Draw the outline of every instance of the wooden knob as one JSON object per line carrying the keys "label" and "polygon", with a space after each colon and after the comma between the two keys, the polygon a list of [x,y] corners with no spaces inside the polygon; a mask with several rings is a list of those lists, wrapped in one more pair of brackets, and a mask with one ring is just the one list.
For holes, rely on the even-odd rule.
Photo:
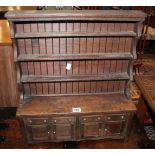
{"label": "wooden knob", "polygon": [[98,117],[98,121],[99,120],[102,118]]}
{"label": "wooden knob", "polygon": [[112,118],[110,117],[106,118],[109,120]]}

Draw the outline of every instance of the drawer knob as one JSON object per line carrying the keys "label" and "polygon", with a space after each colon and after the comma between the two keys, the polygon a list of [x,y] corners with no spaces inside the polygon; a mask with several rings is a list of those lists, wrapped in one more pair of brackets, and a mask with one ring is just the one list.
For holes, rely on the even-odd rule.
{"label": "drawer knob", "polygon": [[104,130],[105,131],[107,131],[106,127]]}
{"label": "drawer knob", "polygon": [[56,120],[53,121],[56,122]]}
{"label": "drawer knob", "polygon": [[55,130],[53,133],[54,134],[56,134]]}
{"label": "drawer knob", "polygon": [[112,118],[110,117],[106,118],[109,120]]}
{"label": "drawer knob", "polygon": [[122,114],[121,118],[124,119],[124,116]]}
{"label": "drawer knob", "polygon": [[32,120],[29,120],[29,123],[32,123]]}
{"label": "drawer knob", "polygon": [[70,119],[67,121],[71,122],[73,120]]}
{"label": "drawer knob", "polygon": [[51,132],[46,132],[49,134]]}
{"label": "drawer knob", "polygon": [[82,119],[85,121],[86,121],[86,118]]}
{"label": "drawer knob", "polygon": [[48,120],[44,120],[45,124],[47,121]]}
{"label": "drawer knob", "polygon": [[99,120],[102,118],[98,117],[98,121]]}

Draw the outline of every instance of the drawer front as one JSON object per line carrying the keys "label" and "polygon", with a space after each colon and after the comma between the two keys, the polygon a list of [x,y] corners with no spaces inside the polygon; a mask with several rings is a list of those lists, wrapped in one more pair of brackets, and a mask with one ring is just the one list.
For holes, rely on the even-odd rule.
{"label": "drawer front", "polygon": [[82,116],[80,117],[80,121],[81,123],[90,122],[98,122],[102,121],[102,115],[92,115],[90,116]]}
{"label": "drawer front", "polygon": [[124,114],[108,114],[104,116],[105,121],[125,121],[127,117],[127,115],[123,113]]}
{"label": "drawer front", "polygon": [[51,123],[59,124],[63,124],[68,123],[66,124],[70,123],[68,124],[72,123],[75,123],[76,122],[76,118],[74,117],[52,117]]}
{"label": "drawer front", "polygon": [[45,117],[46,118],[24,118],[24,123],[27,124],[31,124],[35,125],[40,124],[45,124],[49,123],[49,118]]}

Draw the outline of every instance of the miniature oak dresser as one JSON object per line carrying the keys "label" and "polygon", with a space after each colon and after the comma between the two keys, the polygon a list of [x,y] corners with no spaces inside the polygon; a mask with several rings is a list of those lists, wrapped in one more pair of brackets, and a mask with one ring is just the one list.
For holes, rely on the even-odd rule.
{"label": "miniature oak dresser", "polygon": [[142,24],[145,18],[145,13],[137,11],[112,11],[108,10],[88,11],[49,11],[12,11],[7,13],[6,16],[9,20],[14,48],[14,59],[17,70],[17,78],[20,94],[20,103],[17,112],[17,114],[23,127],[23,132],[28,144],[43,142],[76,141],[85,140],[93,140],[109,138],[116,139],[123,139],[127,138],[131,124],[133,115],[136,109],[130,98],[129,90],[130,82],[132,79],[132,72],[133,62],[136,57],[136,43],[141,34]]}

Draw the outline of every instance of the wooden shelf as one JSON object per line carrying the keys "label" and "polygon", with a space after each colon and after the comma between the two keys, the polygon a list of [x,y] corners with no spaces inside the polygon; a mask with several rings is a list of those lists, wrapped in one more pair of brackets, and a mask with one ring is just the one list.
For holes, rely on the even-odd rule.
{"label": "wooden shelf", "polygon": [[98,76],[96,74],[95,76],[91,75],[85,75],[69,76],[47,76],[39,75],[41,76],[37,75],[22,75],[21,80],[22,83],[41,82],[58,82],[67,81],[65,82],[74,81],[90,81],[107,80],[126,80],[130,79],[128,74],[126,73],[115,73],[111,74],[106,74]]}
{"label": "wooden shelf", "polygon": [[35,33],[17,33],[15,34],[15,38],[36,38],[40,37],[38,38],[43,37],[43,38],[46,37],[66,37],[64,38],[69,37],[114,37],[112,36],[121,37],[125,37],[127,36],[132,37],[136,36],[136,33],[132,31],[121,31],[119,32],[97,32],[99,33],[95,32],[97,33],[80,32],[77,33],[73,32],[75,33],[67,32],[51,32],[37,33],[39,32]]}
{"label": "wooden shelf", "polygon": [[83,54],[79,53],[81,54],[60,54],[62,55],[58,54],[23,54],[18,56],[17,61],[39,61],[50,60],[48,61],[53,60],[87,60],[104,59],[124,59],[126,60],[131,59],[134,57],[129,53],[105,53],[97,54],[99,53],[93,54],[94,53],[87,54]]}

